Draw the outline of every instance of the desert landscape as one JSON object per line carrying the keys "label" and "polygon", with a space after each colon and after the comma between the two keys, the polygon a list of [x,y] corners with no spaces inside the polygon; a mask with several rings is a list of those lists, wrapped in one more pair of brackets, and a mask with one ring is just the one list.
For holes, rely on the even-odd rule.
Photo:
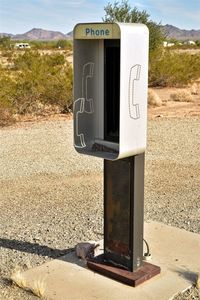
{"label": "desert landscape", "polygon": [[[72,141],[72,116],[55,114],[50,117],[41,117],[35,120],[28,117],[14,125],[0,129],[0,184],[1,188],[0,199],[1,206],[0,215],[1,220],[0,229],[1,233],[0,246],[0,299],[37,299],[32,292],[21,289],[12,283],[11,277],[21,270],[33,267],[65,254],[73,248],[77,242],[89,240],[98,240],[102,238],[103,211],[102,190],[102,160],[85,156],[78,155],[73,148]],[[200,130],[200,97],[199,93],[193,96],[192,102],[179,102],[170,100],[170,95],[178,90],[174,89],[153,89],[162,101],[159,106],[149,107],[148,136],[148,147],[146,155],[145,220],[155,220],[200,234],[199,219],[199,197],[200,169],[199,152]],[[178,296],[173,299],[199,299],[199,291],[194,288],[184,295]]]}
{"label": "desert landscape", "polygon": [[[28,289],[22,275],[23,271],[37,266],[73,251],[77,242],[102,239],[103,231],[103,160],[78,154],[73,149],[72,106],[72,71],[73,56],[72,47],[64,49],[39,49],[33,51],[3,50],[0,53],[1,76],[0,105],[0,225],[0,300],[33,300],[43,296],[38,288],[32,290]],[[145,178],[145,221],[154,220],[192,232],[200,234],[200,225],[199,221],[200,209],[199,203],[200,169],[199,153],[200,149],[200,73],[198,68],[200,51],[198,47],[185,49],[174,49],[163,51],[160,59],[154,56],[151,62],[148,96],[148,145],[146,153]],[[200,299],[197,282],[193,282],[193,286],[184,293],[176,296],[173,300]],[[188,72],[184,69],[195,62],[197,64]],[[170,59],[172,68],[167,65],[166,59]]]}

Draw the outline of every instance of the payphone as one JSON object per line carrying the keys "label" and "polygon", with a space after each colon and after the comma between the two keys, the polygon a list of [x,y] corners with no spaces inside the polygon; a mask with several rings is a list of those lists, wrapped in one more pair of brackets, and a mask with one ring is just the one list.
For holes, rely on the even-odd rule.
{"label": "payphone", "polygon": [[[143,24],[121,23],[87,23],[85,24],[77,24],[74,29],[74,104],[73,108],[74,118],[74,146],[78,153],[100,157],[104,159],[104,254],[92,261],[88,261],[89,268],[124,282],[135,286],[145,280],[159,273],[159,267],[143,262],[143,220],[144,186],[144,154],[146,147],[147,109],[148,52],[148,42],[149,36],[147,27]],[[143,275],[141,279],[141,270]]]}

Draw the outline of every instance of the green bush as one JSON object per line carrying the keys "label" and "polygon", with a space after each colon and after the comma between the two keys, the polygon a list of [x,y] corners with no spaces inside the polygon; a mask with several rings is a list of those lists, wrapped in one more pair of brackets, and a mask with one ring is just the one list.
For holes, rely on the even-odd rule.
{"label": "green bush", "polygon": [[3,49],[7,50],[11,48],[11,38],[10,37],[2,36],[4,37],[0,37],[0,49]]}
{"label": "green bush", "polygon": [[10,77],[5,74],[2,68],[0,68],[0,126],[3,126],[11,123],[14,121],[13,116],[14,110],[13,106],[13,102],[15,95],[15,83]]}
{"label": "green bush", "polygon": [[154,51],[156,49],[160,48],[164,39],[164,36],[162,31],[160,25],[150,19],[150,15],[144,10],[140,11],[137,7],[131,7],[128,0],[122,0],[121,2],[115,1],[114,0],[114,3],[109,3],[104,7],[105,15],[102,21],[110,23],[114,22],[137,23],[141,23],[146,24],[149,30],[149,46],[150,52]]}
{"label": "green bush", "polygon": [[21,114],[32,112],[37,112],[37,107],[41,108],[40,104],[45,105],[50,105],[59,106],[61,111],[68,111],[72,101],[72,69],[69,63],[65,61],[64,56],[59,54],[42,55],[37,52],[26,51],[24,55],[19,56],[14,62],[15,69],[17,72],[16,92],[14,105],[18,112]]}
{"label": "green bush", "polygon": [[58,40],[56,44],[56,48],[59,48],[68,50],[72,50],[72,42],[68,40]]}
{"label": "green bush", "polygon": [[28,41],[32,49],[37,50],[51,50],[60,48],[66,50],[72,50],[72,41],[70,40],[60,40],[56,41]]}
{"label": "green bush", "polygon": [[46,108],[50,106],[56,108],[56,111],[60,110],[60,112],[66,112],[70,111],[72,100],[72,69],[70,64],[68,63],[63,55],[57,54],[42,55],[36,51],[25,51],[24,54],[20,54],[17,58],[12,58],[12,68],[0,67],[0,106],[1,114],[0,119],[3,119],[2,115],[4,111],[9,111],[10,114],[14,113],[21,114],[31,113],[40,114],[44,112]]}
{"label": "green bush", "polygon": [[156,51],[152,54],[150,58],[149,77],[149,86],[183,86],[188,84],[200,77],[200,54],[180,53],[170,50],[164,50],[162,51]]}
{"label": "green bush", "polygon": [[13,101],[15,97],[16,89],[16,82],[12,79],[10,75],[5,72],[3,68],[0,68],[0,102],[5,104],[8,106],[12,106]]}
{"label": "green bush", "polygon": [[0,126],[6,126],[12,124],[14,121],[13,115],[13,111],[11,107],[10,108],[9,104],[0,100]]}

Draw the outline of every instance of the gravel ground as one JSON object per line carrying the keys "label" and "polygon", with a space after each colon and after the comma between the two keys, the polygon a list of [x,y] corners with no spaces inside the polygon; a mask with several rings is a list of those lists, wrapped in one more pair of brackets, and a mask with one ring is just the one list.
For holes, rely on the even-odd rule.
{"label": "gravel ground", "polygon": [[[18,265],[25,268],[33,267],[46,261],[67,253],[77,242],[87,240],[97,240],[102,238],[102,160],[76,154],[72,146],[72,121],[46,121],[44,122],[23,124],[15,128],[5,128],[0,130],[0,261],[0,299],[18,300],[32,300],[38,298],[12,285],[8,279],[13,269]],[[145,218],[159,221],[200,234],[200,224],[199,220],[200,210],[200,162],[199,158],[200,148],[200,120],[196,118],[175,119],[158,118],[149,122],[148,131],[148,147],[146,155],[145,211]],[[189,299],[200,299],[198,289],[192,289],[183,295],[177,296],[176,300]]]}

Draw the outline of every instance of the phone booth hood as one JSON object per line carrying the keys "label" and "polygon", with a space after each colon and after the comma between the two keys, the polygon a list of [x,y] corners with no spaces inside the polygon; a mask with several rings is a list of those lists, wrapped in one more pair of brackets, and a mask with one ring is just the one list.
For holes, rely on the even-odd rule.
{"label": "phone booth hood", "polygon": [[145,25],[132,23],[88,23],[76,25],[73,32],[74,38],[74,102],[73,106],[74,118],[74,147],[80,153],[99,157],[110,160],[114,160],[139,154],[144,152],[146,148],[147,112],[148,59],[149,37],[148,29]]}

